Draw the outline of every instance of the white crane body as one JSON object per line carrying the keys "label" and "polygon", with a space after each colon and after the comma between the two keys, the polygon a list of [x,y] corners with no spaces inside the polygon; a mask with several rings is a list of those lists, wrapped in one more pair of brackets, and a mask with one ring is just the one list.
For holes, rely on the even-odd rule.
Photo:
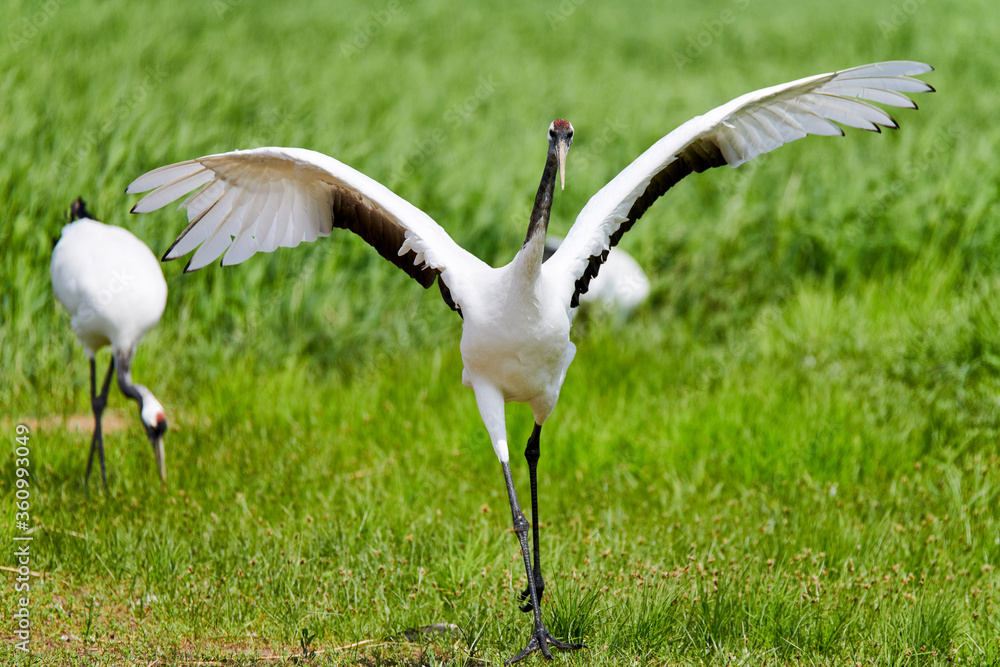
{"label": "white crane body", "polygon": [[[146,245],[127,230],[99,222],[89,217],[82,199],[73,203],[72,216],[76,219],[65,226],[52,254],[50,272],[54,295],[69,313],[71,326],[90,361],[91,381],[91,404],[96,419],[86,477],[88,481],[94,453],[99,453],[103,484],[107,488],[101,422],[113,370],[117,370],[118,384],[124,394],[138,403],[143,426],[152,445],[162,481],[166,480],[163,440],[166,424],[164,408],[149,389],[131,380],[131,360],[142,337],[159,322],[166,306],[167,286],[159,262]],[[100,393],[96,389],[95,359],[98,351],[109,344],[112,349],[112,359]]]}
{"label": "white crane body", "polygon": [[93,358],[98,350],[109,344],[115,349],[127,349],[136,345],[147,332],[159,322],[166,304],[167,286],[156,258],[146,245],[125,229],[109,225],[84,217],[63,227],[60,243],[54,248],[50,270],[54,294],[71,315],[71,328],[80,340],[88,357]]}
{"label": "white crane body", "polygon": [[[733,167],[808,134],[843,135],[838,124],[874,131],[898,126],[887,113],[870,102],[915,109],[907,94],[934,90],[913,76],[932,70],[922,63],[893,61],[814,76],[749,93],[689,121],[655,143],[590,199],[558,249],[543,263],[544,245],[556,176],[565,177],[565,159],[573,138],[573,127],[563,119],[549,127],[549,150],[525,241],[512,263],[494,270],[455,243],[443,228],[427,215],[374,180],[328,156],[302,149],[273,147],[216,154],[156,169],[136,179],[127,189],[131,193],[152,191],[135,205],[132,212],[153,211],[196,189],[183,203],[190,224],[164,256],[165,261],[194,252],[186,270],[196,270],[221,257],[223,266],[243,261],[253,254],[329,235],[336,227],[350,229],[427,289],[437,280],[446,303],[464,317],[461,345],[464,384],[471,387],[505,477],[515,531],[522,547],[528,581],[522,610],[534,612],[535,631],[526,648],[510,660],[519,660],[537,649],[550,658],[549,646],[572,649],[583,646],[554,640],[541,621],[539,602],[544,585],[539,562],[536,474],[541,426],[554,408],[575,349],[569,338],[571,315],[611,250],[654,201],[687,175],[727,164]],[[511,400],[529,402],[536,422],[526,450],[532,489],[534,568],[526,539],[528,525],[520,509],[510,472],[503,403]]]}

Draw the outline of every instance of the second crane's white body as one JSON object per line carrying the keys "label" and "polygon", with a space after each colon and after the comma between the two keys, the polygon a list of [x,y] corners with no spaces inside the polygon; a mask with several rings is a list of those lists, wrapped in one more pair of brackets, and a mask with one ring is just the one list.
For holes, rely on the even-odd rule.
{"label": "second crane's white body", "polygon": [[[623,319],[647,299],[651,291],[650,281],[636,260],[624,250],[617,248],[611,248],[602,266],[598,275],[594,277],[589,286],[589,290],[579,295],[579,302],[590,304],[616,312]],[[556,253],[563,239],[557,236],[549,235],[546,242],[546,259]]]}
{"label": "second crane's white body", "polygon": [[54,248],[50,270],[54,294],[70,314],[72,329],[81,342],[88,357],[93,358],[98,350],[109,344],[114,351],[131,349],[160,320],[166,304],[167,288],[159,263],[148,247],[127,230],[86,218],[65,225],[60,242]]}

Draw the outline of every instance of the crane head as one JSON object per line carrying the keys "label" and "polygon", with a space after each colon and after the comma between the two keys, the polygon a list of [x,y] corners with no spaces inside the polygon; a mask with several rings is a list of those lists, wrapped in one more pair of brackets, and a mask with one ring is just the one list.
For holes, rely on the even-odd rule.
{"label": "crane head", "polygon": [[572,125],[568,120],[558,119],[551,123],[548,133],[549,138],[550,150],[555,150],[557,155],[561,189],[565,189],[565,166],[566,156],[572,143],[574,130]]}
{"label": "crane head", "polygon": [[80,219],[95,219],[86,208],[86,204],[82,198],[83,197],[79,197],[71,204],[70,215],[70,220],[73,221]]}
{"label": "crane head", "polygon": [[151,396],[142,403],[141,416],[144,428],[152,446],[156,460],[161,481],[166,484],[166,474],[164,444],[164,435],[167,429],[167,424],[163,407]]}

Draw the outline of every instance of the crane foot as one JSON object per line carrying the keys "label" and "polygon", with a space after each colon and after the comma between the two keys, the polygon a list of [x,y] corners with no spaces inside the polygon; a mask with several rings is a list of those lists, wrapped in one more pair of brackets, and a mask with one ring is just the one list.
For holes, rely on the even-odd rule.
{"label": "crane foot", "polygon": [[525,658],[536,651],[541,651],[544,657],[551,660],[553,657],[551,652],[549,646],[559,649],[570,650],[575,650],[586,648],[586,645],[581,643],[571,643],[563,642],[553,637],[545,627],[543,625],[536,627],[532,637],[525,648],[516,655],[507,660],[504,664],[510,665],[519,661]]}

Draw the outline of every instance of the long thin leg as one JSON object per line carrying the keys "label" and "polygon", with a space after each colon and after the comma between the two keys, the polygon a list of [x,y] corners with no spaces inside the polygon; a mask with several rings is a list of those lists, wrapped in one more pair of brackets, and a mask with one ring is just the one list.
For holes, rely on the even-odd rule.
{"label": "long thin leg", "polygon": [[534,629],[532,637],[525,648],[516,655],[506,661],[504,665],[509,665],[523,659],[535,651],[540,650],[546,658],[552,659],[552,655],[549,649],[550,645],[560,649],[568,649],[572,650],[584,648],[583,644],[566,643],[556,639],[551,635],[542,622],[538,595],[535,585],[527,542],[528,524],[519,505],[511,474],[509,462],[501,461],[510,503],[514,530],[520,542],[528,584],[530,599],[534,616]]}
{"label": "long thin leg", "polygon": [[89,482],[89,478],[91,471],[95,450],[99,455],[103,485],[107,489],[101,420],[107,401],[107,397],[114,370],[114,359],[112,358],[99,396],[96,392],[96,365],[94,359],[90,359],[90,374],[91,404],[95,419],[95,425],[85,478],[85,487]]}
{"label": "long thin leg", "polygon": [[[536,423],[527,443],[525,454],[529,469],[532,517],[533,575],[537,598],[540,602],[543,595],[545,584],[542,574],[540,561],[538,503],[537,490],[537,465],[540,455],[540,437],[541,425]],[[530,612],[534,606],[530,600],[519,608],[525,612]],[[520,601],[525,601],[530,596],[530,586],[520,594]]]}
{"label": "long thin leg", "polygon": [[[525,648],[506,662],[507,665],[518,661],[540,649],[547,659],[552,657],[549,645],[561,649],[575,649],[584,648],[584,644],[572,644],[559,641],[552,636],[543,624],[540,611],[539,593],[535,588],[535,578],[532,571],[531,556],[528,547],[528,523],[520,507],[511,474],[504,421],[504,397],[499,388],[487,382],[477,381],[474,377],[472,384],[480,412],[503,470],[511,511],[513,527],[520,544],[528,585],[529,595],[534,616],[534,626],[532,637]],[[540,427],[536,427],[536,442],[537,432]],[[537,561],[537,549],[535,555]]]}

